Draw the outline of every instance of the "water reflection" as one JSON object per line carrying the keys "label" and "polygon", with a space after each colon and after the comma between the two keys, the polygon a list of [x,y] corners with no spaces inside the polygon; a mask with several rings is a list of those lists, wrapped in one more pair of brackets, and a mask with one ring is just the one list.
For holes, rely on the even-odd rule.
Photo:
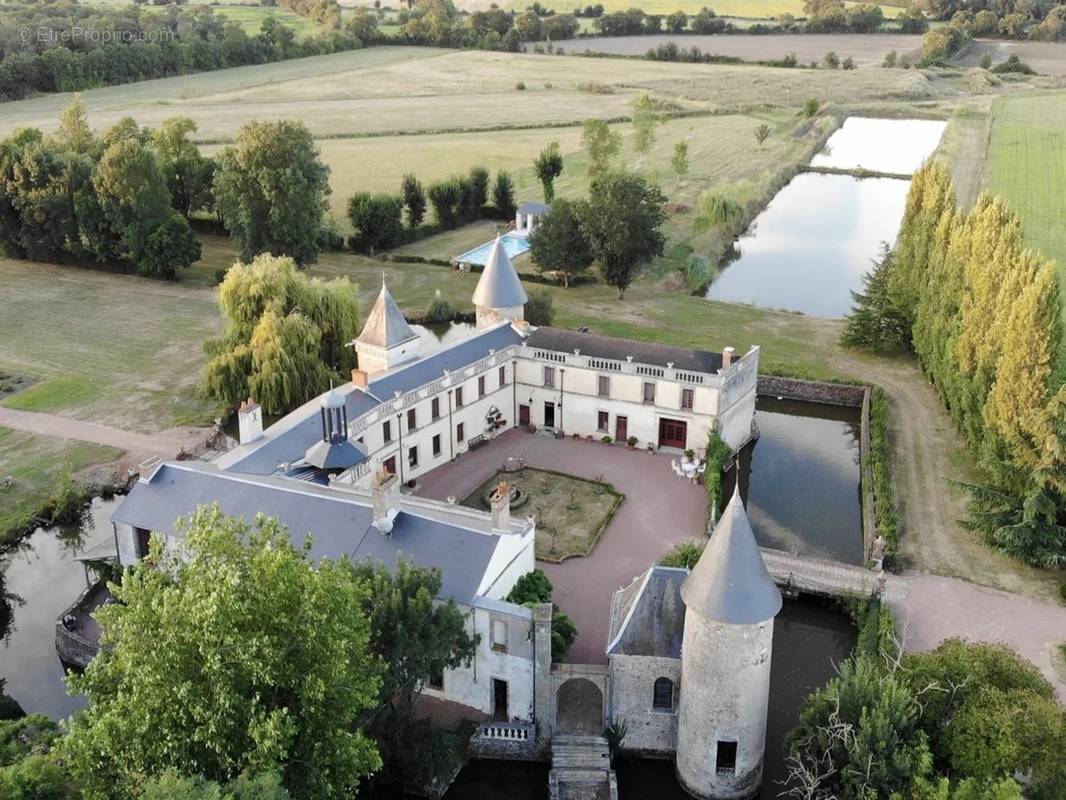
{"label": "water reflection", "polygon": [[[761,545],[809,555],[860,564],[863,556],[859,460],[860,418],[859,409],[760,397],[757,401],[757,423],[761,434],[753,448],[746,448],[741,455],[741,489],[754,532]],[[735,469],[727,473],[725,488],[732,493]]]}
{"label": "water reflection", "polygon": [[447,322],[443,323],[433,323],[426,325],[411,325],[412,330],[420,336],[419,349],[419,355],[424,356],[461,342],[476,333],[476,327],[473,323],[463,322]]}
{"label": "water reflection", "polygon": [[840,128],[830,136],[823,150],[812,159],[811,166],[851,169],[861,168],[889,173],[910,174],[917,170],[936,148],[946,127],[946,122],[937,120],[901,120],[849,117]]}
{"label": "water reflection", "polygon": [[851,176],[807,173],[799,175],[778,193],[738,243],[739,259],[724,269],[710,287],[706,296],[711,299],[750,304],[762,307],[792,310],[823,317],[840,317],[851,311],[851,291],[861,288],[861,280],[884,243],[895,242],[904,211],[910,181],[886,178],[857,179]]}
{"label": "water reflection", "polygon": [[80,527],[39,528],[6,557],[5,577],[6,589],[22,599],[22,604],[11,604],[8,639],[0,644],[0,677],[6,680],[6,691],[28,713],[43,713],[55,719],[64,718],[84,705],[84,699],[68,696],[63,679],[64,669],[55,652],[55,621],[86,586],[85,568],[75,558],[76,554],[113,538],[109,517],[121,498],[106,501],[98,498],[93,501],[91,512]]}

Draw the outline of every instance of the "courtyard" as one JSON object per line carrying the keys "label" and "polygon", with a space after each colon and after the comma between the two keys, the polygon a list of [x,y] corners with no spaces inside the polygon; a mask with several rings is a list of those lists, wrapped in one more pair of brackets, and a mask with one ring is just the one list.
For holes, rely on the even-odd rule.
{"label": "courtyard", "polygon": [[[606,664],[605,649],[613,591],[627,585],[679,542],[703,534],[707,506],[703,487],[674,477],[669,462],[677,456],[571,439],[554,439],[513,430],[421,477],[415,493],[438,500],[469,497],[503,470],[508,459],[521,460],[527,467],[609,484],[625,498],[607,524],[588,557],[569,558],[561,563],[538,561],[538,565],[548,575],[554,586],[554,600],[577,626],[577,637],[566,658],[573,663]],[[526,513],[523,507],[515,511],[515,517]]]}

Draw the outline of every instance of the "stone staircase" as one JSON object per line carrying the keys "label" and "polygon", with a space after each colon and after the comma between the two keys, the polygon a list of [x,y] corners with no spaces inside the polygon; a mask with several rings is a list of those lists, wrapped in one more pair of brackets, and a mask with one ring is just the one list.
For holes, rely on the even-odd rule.
{"label": "stone staircase", "polygon": [[602,736],[570,734],[562,734],[552,737],[552,767],[549,777],[550,800],[617,800],[617,785],[615,774],[611,768],[609,748],[607,742]]}

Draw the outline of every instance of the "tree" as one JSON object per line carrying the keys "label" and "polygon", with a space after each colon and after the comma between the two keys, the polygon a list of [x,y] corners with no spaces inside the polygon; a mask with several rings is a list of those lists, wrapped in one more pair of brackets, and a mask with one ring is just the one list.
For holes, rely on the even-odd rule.
{"label": "tree", "polygon": [[524,318],[531,326],[550,326],[554,318],[553,296],[547,289],[531,291],[524,309]]}
{"label": "tree", "polygon": [[135,265],[142,274],[172,277],[178,267],[187,267],[200,258],[200,248],[185,219],[172,209],[170,195],[163,173],[151,148],[137,139],[120,139],[111,144],[102,154],[93,175],[93,186],[101,209],[120,244],[119,256]]}
{"label": "tree", "polygon": [[706,540],[700,539],[688,539],[678,543],[663,557],[657,562],[661,566],[680,568],[693,569],[700,558],[706,545]]}
{"label": "tree", "polygon": [[593,119],[584,123],[581,141],[583,147],[587,150],[589,159],[589,175],[594,177],[602,174],[608,169],[610,162],[620,151],[622,137],[603,120]]}
{"label": "tree", "polygon": [[75,94],[72,100],[63,110],[60,114],[56,137],[59,142],[68,149],[77,153],[88,154],[96,150],[97,143],[88,124],[84,102],[80,94]]}
{"label": "tree", "polygon": [[401,197],[385,194],[357,193],[350,198],[348,204],[348,216],[355,232],[354,239],[357,246],[373,255],[378,248],[385,249],[397,244],[401,236],[403,228],[402,217],[404,203]]}
{"label": "tree", "polygon": [[290,800],[291,795],[281,783],[280,776],[275,772],[267,772],[256,775],[246,773],[223,785],[199,776],[193,777],[184,776],[170,770],[147,780],[139,797],[143,800]]}
{"label": "tree", "polygon": [[767,124],[763,123],[753,129],[753,134],[760,147],[762,146],[771,133],[770,128]]}
{"label": "tree", "polygon": [[530,10],[517,16],[514,21],[514,26],[523,41],[536,41],[542,38],[542,29],[540,16]]}
{"label": "tree", "polygon": [[476,166],[471,169],[467,178],[463,185],[464,189],[461,204],[465,215],[472,219],[480,216],[482,208],[488,203],[489,171],[482,166]]}
{"label": "tree", "polygon": [[364,44],[374,44],[379,38],[378,24],[378,14],[364,6],[358,6],[351,10],[344,26],[346,31]]}
{"label": "tree", "polygon": [[241,257],[246,261],[264,252],[280,256],[290,256],[300,265],[316,262],[319,252],[318,235],[325,215],[329,168],[320,161],[318,149],[311,134],[302,123],[291,121],[253,122],[241,126],[235,145],[224,149],[218,157],[218,166],[213,185],[217,208],[224,223],[241,250]]}
{"label": "tree", "polygon": [[231,409],[248,397],[254,397],[268,414],[283,414],[327,389],[331,380],[342,382],[355,364],[351,348],[345,346],[359,334],[360,310],[357,286],[345,277],[328,281],[299,274],[293,259],[262,255],[250,263],[231,266],[218,290],[218,301],[225,325],[221,338],[204,344],[209,359],[204,371],[204,389],[207,395]]}
{"label": "tree", "polygon": [[684,11],[679,10],[668,15],[665,21],[667,30],[671,33],[682,33],[685,29],[688,23],[688,18]]}
{"label": "tree", "polygon": [[152,133],[152,143],[171,196],[171,205],[188,219],[192,211],[210,207],[212,200],[211,191],[215,162],[202,156],[198,148],[188,137],[197,130],[196,122],[187,117],[173,117],[164,120],[161,126]]}
{"label": "tree", "polygon": [[619,300],[623,298],[625,290],[633,280],[640,264],[662,254],[665,238],[661,229],[667,217],[664,208],[665,198],[659,189],[636,175],[621,173],[593,178],[587,212],[583,215],[582,226],[606,282],[617,288]]}
{"label": "tree", "polygon": [[296,798],[346,798],[354,794],[362,780],[381,765],[374,743],[356,727],[360,716],[376,703],[383,673],[380,660],[368,650],[372,636],[366,613],[368,589],[345,560],[312,562],[309,542],[298,548],[278,521],[260,516],[252,523],[223,515],[216,506],[200,508],[182,525],[184,554],[168,553],[159,537],[153,537],[148,558],[110,589],[118,601],[97,611],[104,645],[83,675],[70,677],[71,689],[90,698],[90,705],[72,720],[69,733],[59,746],[61,755],[84,786],[104,792],[131,785],[139,776],[173,770],[224,783],[247,771],[278,770],[288,791]]}
{"label": "tree", "polygon": [[544,572],[538,568],[525,574],[518,579],[506,599],[509,602],[530,607],[551,602],[553,610],[551,623],[552,659],[554,663],[562,662],[576,635],[576,628],[570,618],[558,609],[552,601],[553,586]]}
{"label": "tree", "polygon": [[583,229],[581,219],[587,210],[587,202],[559,199],[553,203],[550,210],[530,236],[530,254],[534,262],[540,270],[561,273],[565,287],[569,287],[571,277],[587,269],[594,260],[589,244]]}
{"label": "tree", "polygon": [[403,202],[407,210],[408,224],[411,228],[418,227],[423,221],[426,208],[426,197],[421,183],[414,174],[408,173],[403,176],[402,186]]}
{"label": "tree", "polygon": [[647,93],[643,93],[634,100],[632,121],[635,136],[634,143],[635,148],[638,153],[646,153],[650,151],[655,141],[655,127],[661,120],[660,116],[656,110],[655,103]]}
{"label": "tree", "polygon": [[694,33],[704,35],[711,35],[721,33],[726,29],[726,21],[716,15],[714,11],[707,7],[703,7],[697,14],[692,17],[689,23],[690,30]]}
{"label": "tree", "polygon": [[675,143],[673,155],[671,161],[671,168],[679,182],[689,170],[688,153],[688,143],[682,140]]}
{"label": "tree", "polygon": [[493,204],[504,218],[513,218],[516,210],[513,181],[509,173],[501,170],[497,175],[493,188]]}
{"label": "tree", "polygon": [[926,734],[919,725],[920,707],[908,687],[895,676],[881,671],[871,657],[852,657],[841,666],[839,677],[811,695],[800,716],[798,726],[787,736],[790,770],[790,786],[807,790],[802,796],[814,799],[910,797],[913,783],[931,774],[932,760]]}
{"label": "tree", "polygon": [[460,207],[463,197],[463,187],[461,181],[454,177],[449,179],[436,182],[430,185],[427,194],[430,203],[433,207],[437,223],[448,229],[455,228],[458,224]]}
{"label": "tree", "polygon": [[910,346],[910,331],[906,315],[898,308],[890,290],[892,265],[892,255],[886,245],[880,257],[874,260],[872,269],[863,276],[863,292],[852,292],[853,310],[847,318],[840,342],[845,346],[884,353],[902,351]]}
{"label": "tree", "polygon": [[534,171],[543,188],[544,203],[551,204],[554,198],[554,180],[562,173],[564,165],[558,142],[552,142],[540,152],[534,163]]}

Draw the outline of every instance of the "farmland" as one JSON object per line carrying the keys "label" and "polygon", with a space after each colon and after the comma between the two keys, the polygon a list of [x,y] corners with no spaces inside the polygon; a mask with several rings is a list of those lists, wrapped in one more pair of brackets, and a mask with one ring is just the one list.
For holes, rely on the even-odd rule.
{"label": "farmland", "polygon": [[1060,284],[1066,291],[1066,209],[1066,194],[1062,191],[1066,183],[1066,95],[1059,93],[1044,93],[1025,97],[1000,98],[993,106],[986,186],[994,193],[1002,196],[1020,217],[1025,241],[1046,256],[1057,260]]}

